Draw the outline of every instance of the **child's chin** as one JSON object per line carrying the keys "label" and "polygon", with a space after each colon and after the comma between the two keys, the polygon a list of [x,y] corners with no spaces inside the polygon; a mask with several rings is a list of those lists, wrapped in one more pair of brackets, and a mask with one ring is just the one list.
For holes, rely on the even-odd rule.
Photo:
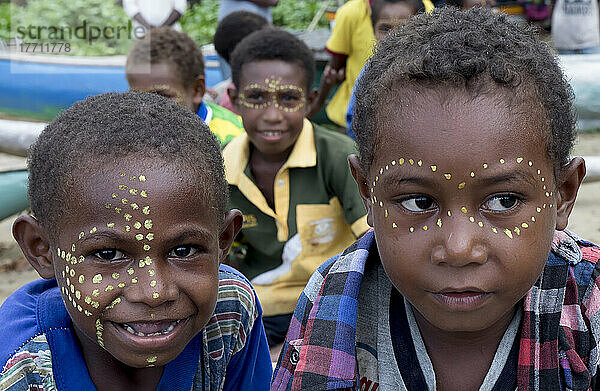
{"label": "child's chin", "polygon": [[140,369],[156,367],[161,367],[165,365],[169,362],[175,359],[182,351],[178,351],[176,352],[163,352],[159,354],[146,353],[133,356],[129,355],[125,357],[121,354],[117,354],[113,355],[117,360],[129,367],[137,369]]}

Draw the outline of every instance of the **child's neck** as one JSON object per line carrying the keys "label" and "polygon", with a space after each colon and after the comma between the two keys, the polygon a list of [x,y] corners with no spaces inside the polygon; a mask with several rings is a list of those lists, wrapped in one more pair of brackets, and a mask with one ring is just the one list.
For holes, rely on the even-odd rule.
{"label": "child's neck", "polygon": [[253,177],[257,186],[261,191],[266,200],[268,205],[273,209],[274,207],[274,184],[276,175],[287,160],[294,146],[279,154],[265,154],[259,151],[258,149],[251,146],[250,153],[250,166]]}
{"label": "child's neck", "polygon": [[89,340],[86,336],[81,334],[75,326],[75,332],[79,341],[84,359],[91,378],[98,391],[120,391],[143,390],[153,390],[157,388],[163,373],[164,366],[151,367],[147,368],[136,368],[130,367],[115,359],[112,355],[102,348],[96,343]]}
{"label": "child's neck", "polygon": [[[427,321],[418,311],[414,309],[414,315],[435,371],[437,387],[438,391],[474,389],[479,389],[490,367],[499,344],[515,314],[516,308],[512,309],[495,323],[484,330],[473,332],[453,332],[439,329]],[[455,376],[458,372],[462,376]]]}

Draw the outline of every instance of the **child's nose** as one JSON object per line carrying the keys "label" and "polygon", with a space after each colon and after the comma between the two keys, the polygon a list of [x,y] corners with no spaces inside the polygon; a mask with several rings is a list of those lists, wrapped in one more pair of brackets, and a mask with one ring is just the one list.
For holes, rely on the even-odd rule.
{"label": "child's nose", "polygon": [[272,102],[264,109],[265,111],[263,117],[265,121],[270,122],[278,122],[282,120],[283,116],[281,111],[274,102]]}
{"label": "child's nose", "polygon": [[163,303],[170,301],[174,301],[178,298],[179,292],[176,284],[173,280],[173,275],[159,266],[156,261],[149,265],[136,269],[137,281],[135,284],[129,284],[124,290],[124,296],[130,302],[138,302],[146,304],[152,307],[156,307]]}
{"label": "child's nose", "polygon": [[431,257],[432,262],[440,265],[444,264],[449,266],[460,267],[472,264],[482,264],[488,261],[488,252],[483,237],[481,228],[475,224],[471,223],[466,219],[459,217],[458,221],[446,222],[443,229],[441,230],[439,244],[435,245],[432,250]]}

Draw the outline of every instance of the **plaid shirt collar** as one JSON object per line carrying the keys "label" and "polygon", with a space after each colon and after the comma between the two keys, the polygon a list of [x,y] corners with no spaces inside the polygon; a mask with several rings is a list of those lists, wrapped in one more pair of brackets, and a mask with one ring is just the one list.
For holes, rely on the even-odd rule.
{"label": "plaid shirt collar", "polygon": [[[567,232],[556,232],[550,254],[541,276],[524,298],[518,365],[518,390],[590,390],[600,359],[598,344],[600,340],[600,272],[597,264],[600,257],[600,248]],[[272,390],[352,390],[357,388],[355,347],[358,298],[365,266],[370,251],[376,251],[372,229],[341,254],[325,262],[312,277],[299,299],[273,379]]]}

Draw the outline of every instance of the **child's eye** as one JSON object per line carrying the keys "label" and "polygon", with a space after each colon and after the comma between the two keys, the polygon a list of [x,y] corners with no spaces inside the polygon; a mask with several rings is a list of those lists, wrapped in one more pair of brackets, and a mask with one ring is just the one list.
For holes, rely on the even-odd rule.
{"label": "child's eye", "polygon": [[97,251],[93,254],[99,258],[106,261],[112,261],[124,258],[124,254],[120,250],[114,249],[104,249]]}
{"label": "child's eye", "polygon": [[188,245],[183,245],[185,246],[178,246],[174,248],[169,252],[169,256],[173,257],[177,257],[181,258],[190,257],[194,255],[199,251],[196,247]]}
{"label": "child's eye", "polygon": [[379,26],[379,31],[386,33],[390,31],[392,28],[392,26],[385,24]]}
{"label": "child's eye", "polygon": [[246,98],[251,101],[255,103],[258,102],[262,102],[266,100],[265,94],[264,93],[259,91],[254,91],[256,92],[251,92],[247,94]]}
{"label": "child's eye", "polygon": [[503,195],[499,196],[494,196],[487,200],[484,204],[484,208],[493,211],[503,211],[508,210],[516,206],[519,201],[519,197],[512,195]]}
{"label": "child's eye", "polygon": [[417,212],[421,212],[429,210],[435,208],[435,203],[433,199],[429,197],[425,196],[417,196],[402,200],[401,203],[402,206],[410,211]]}
{"label": "child's eye", "polygon": [[285,101],[289,102],[292,101],[297,101],[299,98],[295,96],[286,94],[282,96],[282,100]]}

